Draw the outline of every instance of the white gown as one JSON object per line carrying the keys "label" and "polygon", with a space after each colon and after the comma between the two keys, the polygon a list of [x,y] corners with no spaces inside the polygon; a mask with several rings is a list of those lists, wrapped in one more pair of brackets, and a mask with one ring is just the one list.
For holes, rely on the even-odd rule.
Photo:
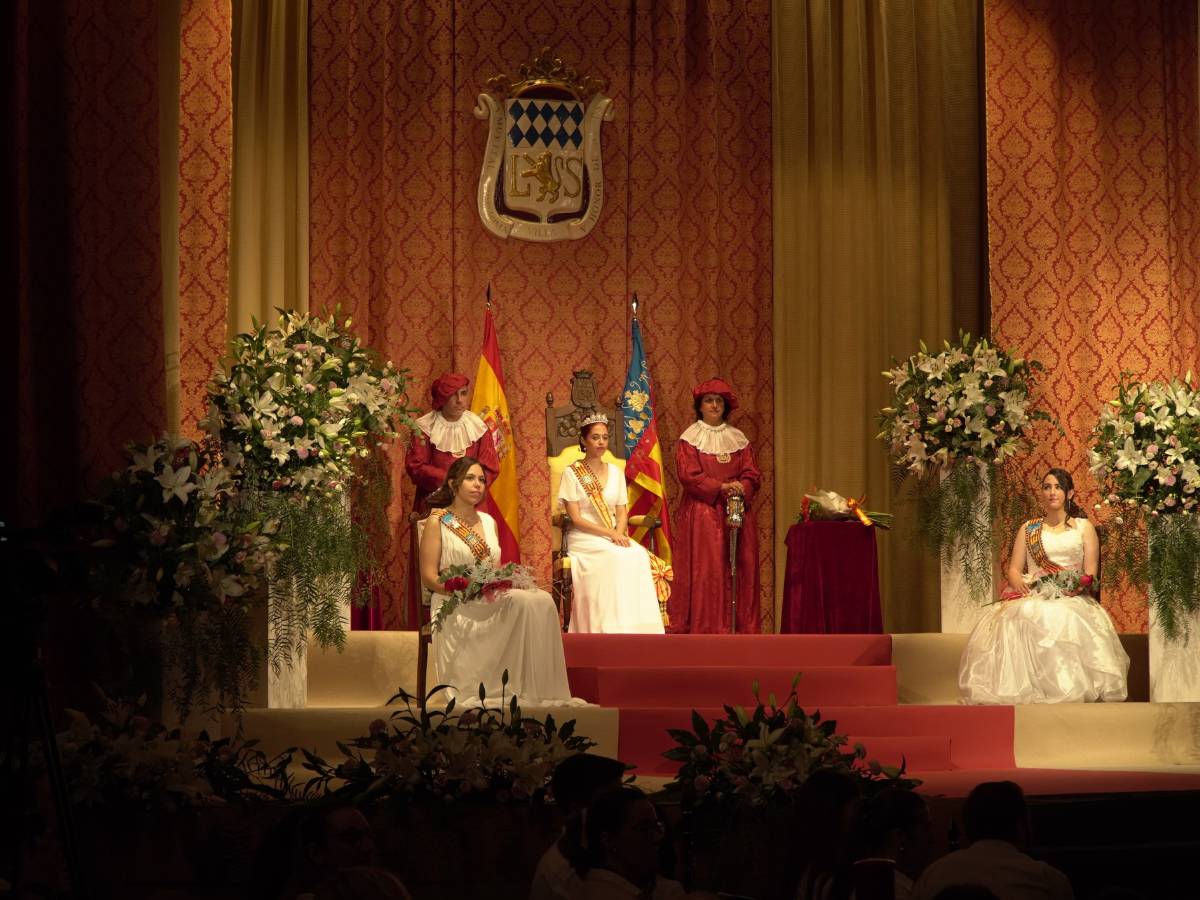
{"label": "white gown", "polygon": [[[447,617],[441,629],[434,632],[432,641],[438,682],[452,686],[450,693],[460,705],[479,706],[479,684],[484,684],[487,706],[498,706],[502,701],[502,674],[506,668],[510,677],[503,694],[506,702],[515,694],[524,705],[586,705],[584,701],[570,697],[558,614],[551,596],[541,589],[511,589],[493,603],[477,601],[461,604]],[[472,565],[476,559],[465,542],[442,523],[439,571],[454,565]],[[494,563],[501,557],[495,521],[490,515],[480,512],[481,526]],[[435,618],[445,595],[431,594],[431,613]],[[423,524],[426,528],[434,521],[428,518]]]}
{"label": "white gown", "polygon": [[[1056,593],[1049,597],[1034,595],[992,604],[972,631],[959,664],[959,688],[964,704],[1001,704],[1118,701],[1126,700],[1129,661],[1109,616],[1099,603],[1085,596],[1073,596]],[[1081,571],[1083,562],[1082,524],[1073,519],[1071,529],[1058,533],[1042,528],[1042,546],[1048,558],[1061,567]],[[1027,553],[1027,581],[1043,574]]]}
{"label": "white gown", "polygon": [[[607,538],[585,532],[579,528],[569,531],[568,550],[571,561],[573,597],[569,632],[574,633],[665,633],[646,549],[633,541],[627,548],[613,543]],[[578,502],[581,517],[591,523],[605,527],[572,469],[567,468],[561,477],[558,500]],[[602,497],[615,521],[616,507],[629,505],[623,472],[610,463]]]}

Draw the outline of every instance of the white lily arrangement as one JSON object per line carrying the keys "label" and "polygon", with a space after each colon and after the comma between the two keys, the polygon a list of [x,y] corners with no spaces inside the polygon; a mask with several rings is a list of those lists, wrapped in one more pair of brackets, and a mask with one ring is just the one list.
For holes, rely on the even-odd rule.
{"label": "white lily arrangement", "polygon": [[171,614],[187,607],[190,612],[247,601],[267,573],[277,551],[273,538],[278,522],[252,517],[235,508],[235,475],[211,446],[165,437],[147,446],[128,446],[129,465],[111,476],[100,504],[102,515],[100,530],[90,543],[97,552],[97,565],[92,569],[94,595],[103,603],[115,598],[122,604]]}
{"label": "white lily arrangement", "polygon": [[947,467],[959,458],[972,457],[988,464],[1001,462],[1019,452],[1031,422],[1050,419],[1046,413],[1032,410],[1030,397],[1040,363],[1016,357],[984,339],[961,333],[958,343],[944,342],[944,349],[932,354],[922,341],[919,353],[883,373],[893,387],[894,403],[880,412],[882,429],[877,438],[887,441],[895,463],[920,475],[934,467]]}
{"label": "white lily arrangement", "polygon": [[404,391],[406,372],[380,360],[350,331],[352,319],[338,320],[335,313],[323,318],[293,311],[282,311],[275,325],[262,324],[232,339],[232,355],[216,373],[209,387],[209,413],[202,426],[221,442],[230,465],[253,472],[262,486],[277,490],[342,492],[353,477],[355,459],[369,456],[374,446],[397,436],[397,424],[410,424]]}
{"label": "white lily arrangement", "polygon": [[1123,375],[1116,397],[1103,408],[1092,434],[1092,445],[1089,451],[1089,468],[1096,480],[1105,490],[1104,504],[1135,507],[1152,516],[1195,511],[1200,504],[1200,394],[1192,384],[1193,377],[1190,370],[1182,380],[1139,382]]}

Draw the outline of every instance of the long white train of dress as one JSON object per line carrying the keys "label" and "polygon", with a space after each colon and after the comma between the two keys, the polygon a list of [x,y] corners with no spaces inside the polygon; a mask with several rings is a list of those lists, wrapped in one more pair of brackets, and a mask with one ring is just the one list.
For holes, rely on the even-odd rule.
{"label": "long white train of dress", "polygon": [[[964,704],[1004,704],[1117,701],[1126,699],[1129,661],[1109,616],[1099,603],[1087,597],[1050,592],[995,603],[986,610],[968,638],[959,666],[959,689]],[[1066,569],[1083,570],[1083,532],[1077,520],[1070,529],[1058,534],[1042,528],[1042,545],[1050,560]],[[1043,574],[1032,560],[1027,560],[1027,582]]]}
{"label": "long white train of dress", "polygon": [[[569,631],[573,633],[644,633],[661,634],[665,632],[655,590],[647,551],[637,542],[623,548],[606,538],[576,529],[569,532],[568,552],[571,560],[573,601]],[[569,467],[560,480],[559,499],[578,502],[581,518],[603,527],[604,523]],[[623,472],[609,462],[603,497],[614,519],[616,506],[629,505]]]}
{"label": "long white train of dress", "polygon": [[[450,693],[460,705],[479,706],[479,684],[484,686],[487,706],[497,706],[517,695],[523,704],[552,705],[586,705],[584,701],[570,696],[558,615],[552,597],[541,589],[510,589],[493,602],[477,601],[461,604],[445,620],[441,629],[433,633],[433,649],[438,682],[452,687]],[[441,524],[439,571],[453,565],[472,565],[476,560],[469,547],[453,532]],[[500,549],[495,521],[489,514],[480,513],[484,535],[494,562],[499,561]],[[446,596],[434,593],[431,597],[431,612],[434,617]],[[510,675],[507,686],[502,688],[502,674],[506,669]]]}

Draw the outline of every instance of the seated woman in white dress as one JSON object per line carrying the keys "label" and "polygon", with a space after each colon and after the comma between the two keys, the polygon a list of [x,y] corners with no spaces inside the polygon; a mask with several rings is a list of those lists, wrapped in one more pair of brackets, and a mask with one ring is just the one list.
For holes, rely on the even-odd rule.
{"label": "seated woman in white dress", "polygon": [[[432,642],[438,682],[451,686],[450,695],[466,705],[478,705],[479,684],[483,685],[489,707],[502,703],[502,674],[507,669],[510,679],[503,690],[506,700],[516,694],[523,704],[585,704],[570,697],[557,609],[550,595],[543,590],[508,588],[492,600],[476,600],[461,604],[445,618],[440,629],[434,631]],[[432,512],[421,524],[420,571],[423,586],[432,593],[431,612],[435,619],[446,594],[444,573],[449,567],[487,561],[498,566],[501,552],[494,518],[475,509],[487,493],[484,468],[472,457],[462,457],[450,465],[444,486],[429,496]]]}
{"label": "seated woman in white dress", "polygon": [[571,561],[573,596],[570,633],[665,633],[652,565],[658,568],[657,578],[670,580],[670,570],[640,545],[632,542],[627,531],[628,496],[623,472],[602,458],[609,445],[608,418],[600,414],[585,419],[580,430],[580,445],[586,457],[564,470],[558,493],[571,523],[568,551]]}
{"label": "seated woman in white dress", "polygon": [[1091,595],[1099,565],[1099,541],[1095,529],[1075,503],[1072,477],[1064,470],[1054,467],[1040,485],[1045,516],[1025,522],[1017,533],[1008,572],[1008,584],[999,601],[989,607],[970,635],[959,664],[959,688],[964,703],[995,704],[1122,701],[1126,698],[1129,661],[1108,614]]}

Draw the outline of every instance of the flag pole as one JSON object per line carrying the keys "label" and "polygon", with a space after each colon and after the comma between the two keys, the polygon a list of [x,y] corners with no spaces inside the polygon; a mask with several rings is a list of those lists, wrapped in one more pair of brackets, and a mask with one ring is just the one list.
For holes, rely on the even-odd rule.
{"label": "flag pole", "polygon": [[491,291],[491,285],[489,280],[486,287],[485,300],[487,309],[490,310],[492,306]]}

